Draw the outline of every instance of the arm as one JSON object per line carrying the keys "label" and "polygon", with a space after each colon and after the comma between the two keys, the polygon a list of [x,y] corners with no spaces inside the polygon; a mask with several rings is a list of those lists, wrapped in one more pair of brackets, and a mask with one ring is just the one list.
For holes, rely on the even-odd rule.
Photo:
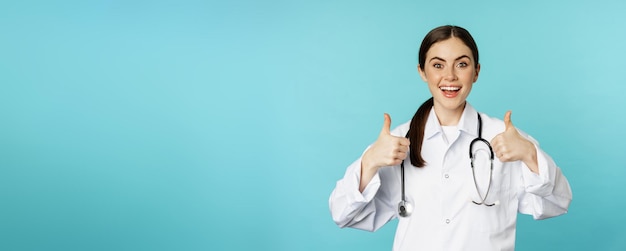
{"label": "arm", "polygon": [[333,221],[340,227],[350,227],[370,231],[375,231],[395,217],[396,211],[390,191],[399,191],[391,187],[399,185],[391,179],[393,179],[393,173],[391,168],[377,171],[371,179],[366,185],[362,192],[358,191],[361,183],[361,157],[349,166],[343,178],[337,182],[336,186],[329,199],[329,205]]}
{"label": "arm", "polygon": [[513,125],[511,121],[511,111],[506,113],[504,120],[505,131],[492,139],[492,146],[497,157],[503,162],[509,162],[520,161],[522,168],[522,173],[521,177],[524,187],[524,191],[519,197],[519,212],[532,215],[536,219],[544,219],[560,215],[566,213],[572,198],[572,193],[568,181],[562,173],[560,169],[550,157],[539,148],[536,140],[524,133],[517,130]]}
{"label": "arm", "polygon": [[544,219],[557,216],[566,213],[571,202],[572,198],[572,191],[566,178],[553,160],[535,144],[537,158],[538,174],[532,172],[522,163],[522,176],[524,187],[524,193],[519,196],[519,212],[522,213],[532,215],[534,219]]}
{"label": "arm", "polygon": [[381,169],[386,166],[397,166],[407,157],[409,142],[407,138],[395,136],[390,133],[390,127],[391,121],[389,115],[385,114],[384,124],[378,138],[365,152],[362,157],[349,166],[343,178],[339,180],[329,199],[329,204],[333,220],[341,227],[347,226],[371,231],[375,231],[395,216],[395,208],[390,191],[399,191],[399,184],[394,179],[394,169],[390,168]]}
{"label": "arm", "polygon": [[385,118],[383,127],[377,140],[366,150],[361,159],[360,166],[360,178],[359,191],[363,192],[366,187],[377,173],[380,168],[386,166],[400,165],[401,162],[406,158],[410,143],[407,138],[392,135],[390,131],[391,120],[389,115],[385,113],[384,116]]}

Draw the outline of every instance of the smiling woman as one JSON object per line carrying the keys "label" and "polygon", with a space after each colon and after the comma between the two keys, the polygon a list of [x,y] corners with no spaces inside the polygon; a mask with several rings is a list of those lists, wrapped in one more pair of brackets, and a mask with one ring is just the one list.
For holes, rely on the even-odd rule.
{"label": "smiling woman", "polygon": [[[397,224],[405,225],[408,220],[392,220],[374,233],[337,227],[328,214],[328,196],[348,167],[379,134],[382,114],[388,112],[395,122],[390,129],[410,120],[423,101],[433,98],[423,109],[423,125],[410,133],[423,134],[423,140],[409,139],[409,153],[421,152],[423,167],[405,157],[406,199],[414,206],[410,228],[435,231],[449,219],[450,230],[463,237],[462,219],[473,218],[475,236],[499,231],[516,217],[515,245],[517,250],[626,250],[626,202],[619,200],[626,189],[623,152],[626,147],[626,110],[614,108],[626,107],[626,74],[621,74],[626,53],[626,0],[577,1],[464,1],[383,1],[327,0],[317,1],[251,0],[217,1],[180,0],[28,1],[3,1],[0,10],[0,222],[0,250],[145,250],[158,251],[181,250],[390,250]],[[445,60],[440,75],[453,70],[457,78],[475,62],[482,66],[465,105],[502,120],[507,108],[515,111],[514,125],[533,135],[561,168],[576,195],[566,215],[542,222],[517,213],[500,197],[517,189],[513,171],[504,172],[495,153],[492,184],[484,202],[494,207],[472,206],[486,196],[490,163],[488,147],[480,142],[473,145],[477,193],[471,173],[468,139],[477,137],[477,115],[469,112],[456,125],[440,126],[435,100],[458,87],[456,100],[467,87],[453,81],[444,82],[434,95],[415,68],[423,65],[427,78],[433,78],[437,69],[428,61],[435,56]],[[469,42],[468,66],[447,67],[455,58],[428,54],[428,44],[417,61],[421,41],[432,28],[451,22],[470,30],[480,49],[480,60]],[[400,167],[380,168],[381,183],[377,196],[389,196],[390,211],[377,204],[376,219],[395,212],[401,199]],[[482,115],[484,139],[490,140],[507,127]],[[435,215],[423,213],[441,203],[451,205]],[[414,237],[411,230],[399,230],[397,242]],[[456,191],[461,191],[458,201],[443,201]],[[374,194],[373,186],[364,183],[364,195]],[[459,206],[473,207],[459,215],[452,210]],[[450,38],[442,33],[440,41],[431,35],[433,45]],[[403,139],[406,131],[388,131]],[[485,209],[507,213],[481,214]],[[446,155],[436,155],[448,144]],[[460,31],[453,38],[464,40]]]}
{"label": "smiling woman", "polygon": [[[466,100],[479,76],[480,68],[476,43],[468,31],[460,27],[447,25],[436,28],[427,34],[420,47],[418,71],[423,81],[427,83],[432,97],[420,106],[413,119],[391,130],[391,119],[387,113],[378,139],[347,170],[343,179],[339,180],[330,197],[330,207],[333,219],[339,226],[375,231],[394,218],[400,218],[394,243],[394,250],[512,250],[515,246],[516,212],[533,215],[534,219],[545,219],[566,213],[573,196],[567,180],[551,157],[542,151],[533,138],[515,128],[511,121],[511,112],[506,113],[504,121],[477,112]],[[412,168],[403,168],[410,158]],[[490,225],[476,232],[476,226]],[[478,154],[485,150],[490,155]],[[479,146],[475,142],[485,143]],[[470,152],[467,160],[467,148]]]}

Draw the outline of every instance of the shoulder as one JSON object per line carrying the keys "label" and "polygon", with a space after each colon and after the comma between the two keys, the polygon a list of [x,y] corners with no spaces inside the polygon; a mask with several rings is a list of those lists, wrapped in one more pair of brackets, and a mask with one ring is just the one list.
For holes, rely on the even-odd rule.
{"label": "shoulder", "polygon": [[[503,120],[499,118],[490,116],[484,113],[480,113],[481,117],[483,121],[483,134],[485,138],[490,139],[501,133],[505,131],[505,125]],[[515,127],[520,134],[521,135],[536,144],[539,144],[534,138],[524,131],[517,127]]]}
{"label": "shoulder", "polygon": [[479,113],[483,123],[484,127],[490,127],[490,129],[503,131],[505,128],[504,121],[501,119],[497,117],[493,117],[485,113]]}
{"label": "shoulder", "polygon": [[487,139],[491,139],[505,130],[505,126],[504,121],[499,118],[490,116],[488,114],[484,113],[479,113],[482,120],[483,128],[483,137]]}

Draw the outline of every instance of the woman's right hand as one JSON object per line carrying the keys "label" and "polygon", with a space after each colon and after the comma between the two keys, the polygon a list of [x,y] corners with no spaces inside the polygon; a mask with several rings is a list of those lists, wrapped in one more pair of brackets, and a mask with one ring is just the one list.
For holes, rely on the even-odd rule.
{"label": "woman's right hand", "polygon": [[368,150],[363,154],[361,161],[361,178],[360,187],[361,193],[380,167],[398,165],[406,158],[409,148],[410,142],[408,138],[394,136],[390,134],[391,118],[386,112],[384,115],[384,124],[378,138]]}

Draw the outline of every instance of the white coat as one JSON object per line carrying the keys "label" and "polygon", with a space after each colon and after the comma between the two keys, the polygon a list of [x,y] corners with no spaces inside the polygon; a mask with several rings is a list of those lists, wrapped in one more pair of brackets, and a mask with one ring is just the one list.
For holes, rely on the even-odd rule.
{"label": "white coat", "polygon": [[[478,123],[476,111],[468,102],[457,126],[459,131],[456,138],[446,140],[434,110],[429,113],[424,133],[422,156],[426,162],[426,167],[418,168],[411,165],[409,158],[405,159],[405,174],[406,196],[414,208],[412,215],[406,218],[400,217],[395,236],[393,250],[513,250],[515,246],[515,237],[517,213],[530,214],[536,219],[544,219],[566,213],[572,198],[572,194],[568,181],[552,159],[540,149],[536,141],[524,133],[520,133],[534,143],[537,150],[539,174],[532,173],[522,161],[501,163],[495,156],[491,188],[485,202],[498,204],[491,207],[475,204],[470,201],[481,201],[474,183],[469,156],[469,143],[477,137]],[[330,210],[334,221],[341,227],[350,227],[371,231],[375,231],[391,220],[398,217],[397,206],[401,198],[400,166],[381,167],[363,192],[359,192],[361,161],[360,157],[348,167],[344,177],[337,182],[329,200]],[[489,178],[489,156],[486,144],[477,143],[474,147],[477,157],[475,164],[477,182],[481,197],[485,194]],[[503,121],[481,114],[483,126],[482,136],[489,142],[506,128]],[[408,132],[410,121],[391,131],[392,135],[403,137]]]}

